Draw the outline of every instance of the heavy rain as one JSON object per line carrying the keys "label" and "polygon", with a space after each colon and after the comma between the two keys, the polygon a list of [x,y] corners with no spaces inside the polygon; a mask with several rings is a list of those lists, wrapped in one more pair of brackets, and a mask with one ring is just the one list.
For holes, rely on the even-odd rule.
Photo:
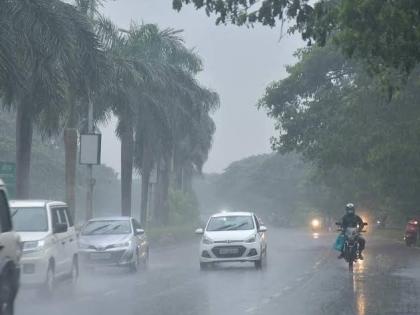
{"label": "heavy rain", "polygon": [[418,1],[348,0],[0,0],[0,315],[248,315],[386,315],[420,315],[420,5]]}

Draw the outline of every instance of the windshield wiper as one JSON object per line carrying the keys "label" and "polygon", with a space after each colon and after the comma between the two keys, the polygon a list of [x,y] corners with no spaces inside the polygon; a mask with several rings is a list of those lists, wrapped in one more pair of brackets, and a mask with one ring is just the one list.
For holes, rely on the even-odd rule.
{"label": "windshield wiper", "polygon": [[97,232],[105,228],[109,227],[109,223],[108,225],[101,226],[92,230],[88,233],[89,236],[89,234],[91,235],[96,233],[94,232]]}
{"label": "windshield wiper", "polygon": [[247,223],[249,222],[245,222],[238,225],[234,225],[232,226],[227,230],[236,230],[241,227],[249,224]]}
{"label": "windshield wiper", "polygon": [[235,225],[232,224],[228,224],[230,225],[226,225],[216,229],[212,230],[213,231],[220,231],[227,230],[231,227]]}

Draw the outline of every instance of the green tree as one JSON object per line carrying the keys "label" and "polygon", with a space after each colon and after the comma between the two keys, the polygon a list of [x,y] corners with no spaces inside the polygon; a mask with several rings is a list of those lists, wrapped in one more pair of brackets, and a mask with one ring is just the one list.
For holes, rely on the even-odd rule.
{"label": "green tree", "polygon": [[324,46],[331,37],[347,56],[356,56],[367,62],[373,71],[386,76],[387,82],[392,83],[388,77],[389,73],[396,70],[405,76],[420,62],[420,34],[418,30],[420,26],[420,4],[417,0],[399,1],[369,0],[325,0],[319,1],[297,0],[266,0],[262,1],[250,0],[173,0],[173,9],[180,10],[184,4],[192,4],[198,9],[204,9],[208,16],[213,14],[217,17],[216,23],[231,23],[239,25],[259,23],[272,27],[279,23],[292,20],[289,31],[299,31],[304,39],[310,43],[315,41],[319,45]]}
{"label": "green tree", "polygon": [[[260,102],[260,106],[266,109],[269,115],[277,120],[278,137],[272,141],[276,149],[287,152],[297,151],[317,166],[318,178],[336,191],[337,195],[346,196],[367,206],[379,208],[395,208],[406,212],[414,209],[419,201],[416,192],[418,188],[419,174],[417,167],[420,163],[416,153],[419,148],[416,140],[419,135],[418,116],[420,112],[418,105],[418,82],[413,79],[389,100],[383,90],[380,80],[372,80],[362,63],[348,61],[330,45],[323,48],[316,47],[300,52],[300,61],[295,65],[288,68],[289,76],[285,79],[268,86],[267,92]],[[416,79],[419,70],[415,69],[411,76]]]}
{"label": "green tree", "polygon": [[[5,20],[1,20],[8,31],[8,38],[0,40],[3,48],[2,59],[6,60],[10,43],[15,55],[9,62],[4,62],[8,80],[13,82],[1,87],[4,102],[6,106],[16,108],[17,114],[16,133],[17,151],[16,155],[17,173],[17,197],[26,198],[29,194],[29,188],[31,147],[34,124],[40,127],[46,136],[58,131],[62,122],[62,114],[67,103],[66,98],[68,88],[74,85],[82,73],[84,60],[77,57],[89,55],[97,49],[95,35],[84,18],[73,6],[57,0],[52,1],[43,1],[25,0],[23,1],[2,1],[0,11],[5,12]],[[18,81],[12,81],[14,76]]]}

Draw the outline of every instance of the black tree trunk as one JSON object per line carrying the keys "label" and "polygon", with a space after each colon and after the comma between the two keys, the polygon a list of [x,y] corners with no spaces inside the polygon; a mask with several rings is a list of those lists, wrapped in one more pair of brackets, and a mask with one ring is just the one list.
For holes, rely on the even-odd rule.
{"label": "black tree trunk", "polygon": [[31,115],[25,108],[24,104],[20,102],[17,107],[16,134],[16,198],[21,199],[28,199],[30,192],[30,173],[31,155],[33,131],[33,123]]}
{"label": "black tree trunk", "polygon": [[133,127],[130,119],[125,125],[121,133],[121,214],[124,216],[131,216],[132,200],[132,184],[133,162],[134,146],[133,131]]}

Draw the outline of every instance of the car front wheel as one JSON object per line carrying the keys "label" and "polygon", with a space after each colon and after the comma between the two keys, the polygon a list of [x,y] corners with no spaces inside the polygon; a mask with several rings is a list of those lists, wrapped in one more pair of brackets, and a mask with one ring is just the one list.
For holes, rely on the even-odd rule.
{"label": "car front wheel", "polygon": [[11,278],[10,274],[6,274],[1,277],[0,294],[0,314],[5,315],[13,315],[14,311],[13,312],[14,306],[14,297],[12,277]]}

